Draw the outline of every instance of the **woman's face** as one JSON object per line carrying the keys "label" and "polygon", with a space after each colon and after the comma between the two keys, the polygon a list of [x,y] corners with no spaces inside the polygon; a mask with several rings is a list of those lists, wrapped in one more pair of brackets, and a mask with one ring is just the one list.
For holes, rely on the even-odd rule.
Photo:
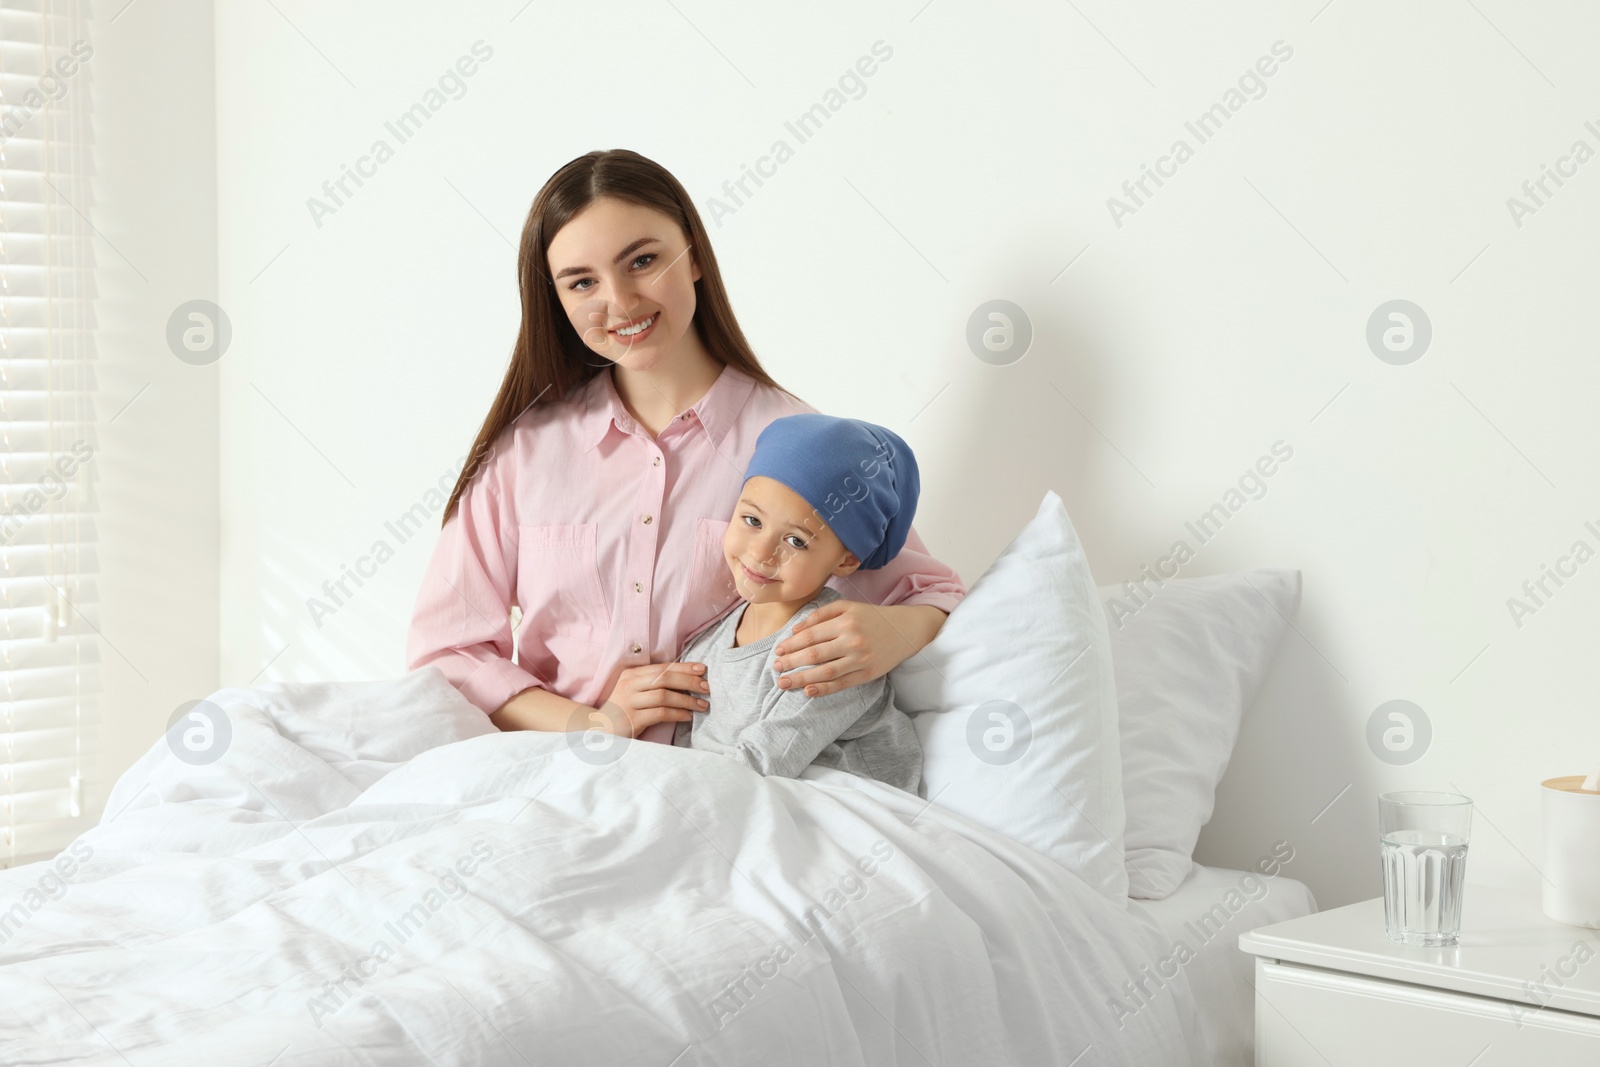
{"label": "woman's face", "polygon": [[571,219],[551,240],[547,256],[556,291],[573,327],[593,351],[633,371],[649,371],[669,362],[687,334],[693,340],[691,327],[696,306],[694,283],[702,275],[683,233],[671,218],[650,208],[611,198],[598,198]]}

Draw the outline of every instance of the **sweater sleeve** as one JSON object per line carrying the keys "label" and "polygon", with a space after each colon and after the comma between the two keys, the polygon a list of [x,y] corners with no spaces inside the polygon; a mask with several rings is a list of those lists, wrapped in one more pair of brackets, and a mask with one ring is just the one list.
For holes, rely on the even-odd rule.
{"label": "sweater sleeve", "polygon": [[535,687],[546,688],[540,679],[511,661],[513,638],[508,611],[515,595],[519,522],[513,506],[516,468],[512,448],[497,449],[463,490],[456,512],[442,529],[421,584],[413,611],[406,647],[407,671],[436,666],[466,699],[490,715],[518,692]]}
{"label": "sweater sleeve", "polygon": [[[726,753],[762,775],[795,778],[854,724],[886,698],[887,685],[883,678],[823,696],[806,697],[802,689],[780,689],[774,684],[765,695],[761,717],[741,730]],[[762,668],[770,673],[770,660]],[[785,674],[804,668],[796,666]]]}
{"label": "sweater sleeve", "polygon": [[874,570],[858,570],[847,576],[830,578],[827,584],[845,597],[882,606],[929,604],[949,613],[966,595],[967,590],[957,572],[930,554],[913,525],[901,551],[884,567]]}

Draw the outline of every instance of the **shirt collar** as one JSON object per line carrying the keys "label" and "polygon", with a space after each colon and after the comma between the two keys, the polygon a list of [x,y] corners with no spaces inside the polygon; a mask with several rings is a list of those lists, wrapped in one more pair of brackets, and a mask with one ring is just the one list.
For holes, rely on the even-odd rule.
{"label": "shirt collar", "polygon": [[[700,400],[678,415],[691,415],[687,421],[698,422],[714,447],[719,446],[722,439],[734,424],[754,389],[755,381],[747,374],[730,365],[724,365],[717,378]],[[625,433],[633,433],[638,423],[625,407],[616,389],[611,369],[607,368],[594,376],[587,386],[582,426],[585,451],[591,450],[602,441],[613,425]]]}

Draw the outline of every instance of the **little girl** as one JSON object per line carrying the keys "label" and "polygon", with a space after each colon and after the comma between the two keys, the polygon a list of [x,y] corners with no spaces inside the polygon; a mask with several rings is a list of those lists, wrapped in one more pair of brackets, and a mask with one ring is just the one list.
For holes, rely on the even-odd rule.
{"label": "little girl", "polygon": [[828,695],[806,697],[799,688],[779,689],[773,650],[807,614],[840,597],[825,582],[886,565],[904,546],[919,494],[919,472],[909,446],[893,432],[867,422],[808,413],[775,419],[759,435],[721,548],[741,599],[689,639],[678,660],[704,662],[710,684],[709,709],[676,726],[674,744],[723,753],[766,775],[797,777],[808,764],[835,767],[916,793],[921,777],[921,747],[911,720],[895,706],[887,676]]}

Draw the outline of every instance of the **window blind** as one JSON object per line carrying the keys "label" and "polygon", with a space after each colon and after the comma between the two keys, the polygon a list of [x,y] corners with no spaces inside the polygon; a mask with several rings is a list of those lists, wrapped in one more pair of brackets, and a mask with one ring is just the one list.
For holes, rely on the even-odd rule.
{"label": "window blind", "polygon": [[0,0],[0,832],[0,862],[8,866],[53,855],[90,825],[89,803],[98,759],[100,670],[95,545],[93,373],[94,277],[90,28],[87,5],[79,0]]}

